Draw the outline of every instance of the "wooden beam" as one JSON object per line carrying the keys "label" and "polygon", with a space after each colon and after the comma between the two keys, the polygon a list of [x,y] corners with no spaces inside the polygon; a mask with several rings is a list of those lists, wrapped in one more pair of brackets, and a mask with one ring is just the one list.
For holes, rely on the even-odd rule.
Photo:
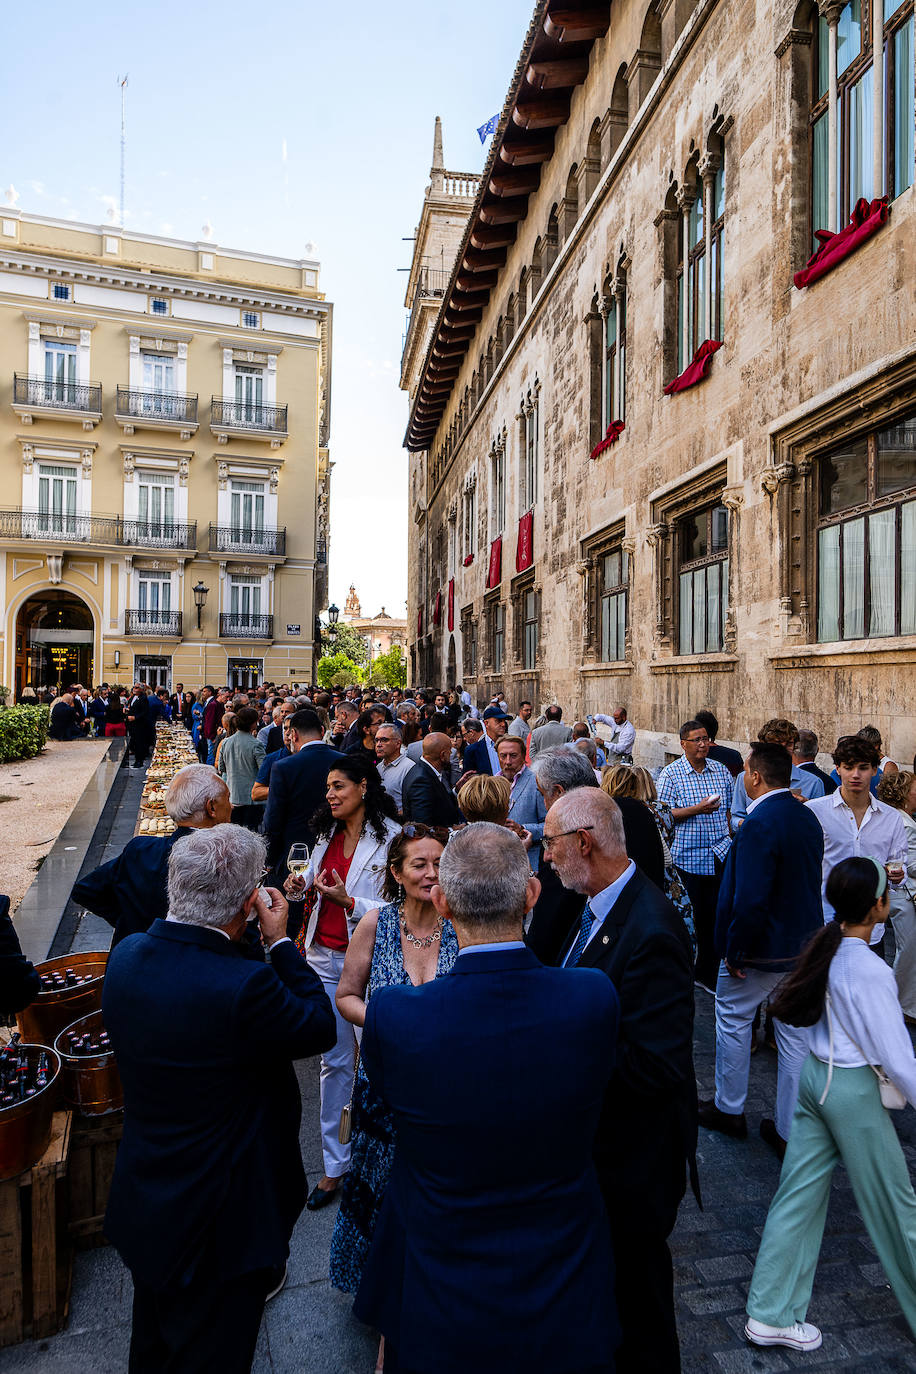
{"label": "wooden beam", "polygon": [[526,217],[528,205],[527,197],[516,197],[499,199],[482,205],[479,212],[482,220],[488,225],[514,224]]}
{"label": "wooden beam", "polygon": [[[487,227],[479,222],[472,227],[470,238],[471,248],[479,250],[479,255],[466,254],[464,261],[469,270],[488,270],[495,264],[499,266],[504,265],[506,258],[505,249],[515,242],[516,233],[513,227]],[[476,268],[470,264],[479,264]]]}
{"label": "wooden beam", "polygon": [[540,164],[549,160],[553,153],[554,141],[551,135],[536,138],[503,143],[500,149],[499,156],[502,161],[511,166],[527,166]]}
{"label": "wooden beam", "polygon": [[547,13],[544,23],[544,32],[547,37],[555,39],[558,43],[570,43],[584,41],[592,41],[607,34],[610,22],[609,4],[605,4],[588,9],[575,9],[569,6],[558,5]]}
{"label": "wooden beam", "polygon": [[517,104],[512,116],[513,122],[519,127],[533,130],[559,127],[569,119],[570,100],[568,94],[562,94],[525,101],[521,101]]}
{"label": "wooden beam", "polygon": [[587,56],[578,58],[566,58],[559,60],[545,60],[532,62],[527,68],[526,79],[529,85],[536,90],[558,90],[577,86],[587,77],[589,62]]}
{"label": "wooden beam", "polygon": [[494,172],[489,181],[489,189],[493,195],[504,198],[516,195],[529,195],[538,189],[540,177],[539,168],[535,166],[520,171],[502,172]]}
{"label": "wooden beam", "polygon": [[473,272],[459,271],[456,281],[457,288],[462,291],[473,291],[481,287],[488,289],[498,284],[499,273],[496,269],[489,272]]}

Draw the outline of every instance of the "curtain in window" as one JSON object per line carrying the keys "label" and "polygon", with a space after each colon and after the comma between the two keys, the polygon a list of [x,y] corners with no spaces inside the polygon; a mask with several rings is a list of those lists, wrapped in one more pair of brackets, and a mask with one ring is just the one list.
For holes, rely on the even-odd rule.
{"label": "curtain in window", "polygon": [[67,466],[42,464],[39,468],[39,528],[63,532],[75,530],[77,493],[76,469]]}
{"label": "curtain in window", "polygon": [[853,0],[842,9],[837,28],[837,65],[838,77],[842,75],[856,59],[861,51],[861,0]]}
{"label": "curtain in window", "polygon": [[916,502],[910,502],[901,507],[901,570],[900,574],[901,598],[901,634],[916,634]]}
{"label": "curtain in window", "polygon": [[889,636],[895,634],[895,510],[887,510],[869,516],[869,552],[870,612],[869,635],[874,636]]}
{"label": "curtain in window", "polygon": [[864,593],[864,540],[865,524],[863,518],[846,523],[842,528],[843,546],[843,638],[861,638],[865,636]]}
{"label": "curtain in window", "polygon": [[719,565],[712,565],[707,570],[707,607],[706,652],[717,652],[721,647],[721,616],[720,569]]}
{"label": "curtain in window", "polygon": [[849,210],[861,198],[871,201],[874,178],[873,134],[873,73],[871,67],[849,91]]}
{"label": "curtain in window", "polygon": [[[898,196],[913,183],[914,165],[914,19],[912,15],[907,22],[894,36],[894,70],[895,76],[894,99],[894,195]],[[888,17],[888,6],[894,0],[886,0],[885,17]]]}
{"label": "curtain in window", "polygon": [[834,525],[821,530],[818,539],[818,642],[831,642],[840,639],[839,620],[840,592],[839,565],[839,544],[840,526]]}
{"label": "curtain in window", "polygon": [[260,579],[249,579],[233,577],[230,592],[230,610],[233,615],[256,617],[260,615],[261,585]]}
{"label": "curtain in window", "polygon": [[151,473],[139,473],[138,500],[138,519],[141,524],[160,527],[174,525],[174,477],[170,474]]}
{"label": "curtain in window", "polygon": [[[828,114],[824,113],[813,126],[813,145],[812,149],[813,167],[812,233],[821,228],[835,230],[835,226],[829,224],[829,201]],[[815,238],[813,246],[818,247],[818,242]]]}

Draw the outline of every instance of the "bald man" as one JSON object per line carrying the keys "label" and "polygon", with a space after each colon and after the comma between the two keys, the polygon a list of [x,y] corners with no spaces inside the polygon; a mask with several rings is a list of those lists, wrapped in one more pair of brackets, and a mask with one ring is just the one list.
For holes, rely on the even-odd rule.
{"label": "bald man", "polygon": [[446,733],[430,732],[424,739],[422,745],[422,758],[405,778],[402,791],[402,808],[405,821],[414,821],[431,826],[450,827],[461,823],[463,818],[450,781],[450,764],[452,741]]}

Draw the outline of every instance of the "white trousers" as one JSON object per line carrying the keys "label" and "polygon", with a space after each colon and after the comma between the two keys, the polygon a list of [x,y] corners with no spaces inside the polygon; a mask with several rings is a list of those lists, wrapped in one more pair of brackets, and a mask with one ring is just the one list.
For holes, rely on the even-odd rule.
{"label": "white trousers", "polygon": [[[733,977],[721,962],[716,989],[716,1038],[715,1105],[721,1111],[736,1115],[743,1112],[747,1095],[751,1053],[752,1025],[757,1008],[775,989],[785,976],[784,972],[765,972],[748,968],[744,979]],[[798,1093],[801,1070],[808,1053],[807,1030],[789,1026],[773,1018],[778,1050],[777,1098],[775,1116],[776,1128],[784,1140],[788,1139]]]}
{"label": "white trousers", "polygon": [[324,1171],[327,1178],[338,1178],[349,1170],[350,1144],[342,1145],[338,1139],[341,1111],[350,1102],[355,1063],[355,1035],[353,1026],[342,1018],[336,1006],[335,996],[345,957],[345,953],[314,944],[307,950],[307,962],[320,979],[334,1009],[337,1037],[335,1046],[321,1056],[320,1085],[320,1121]]}
{"label": "white trousers", "polygon": [[894,965],[900,1003],[905,1014],[912,1017],[916,1016],[916,911],[913,900],[905,893],[893,892],[891,898],[891,921],[897,949]]}

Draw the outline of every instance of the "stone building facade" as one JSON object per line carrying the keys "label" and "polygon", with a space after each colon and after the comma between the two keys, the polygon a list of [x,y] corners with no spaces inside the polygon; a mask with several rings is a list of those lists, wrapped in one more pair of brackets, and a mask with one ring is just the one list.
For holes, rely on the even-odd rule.
{"label": "stone building facade", "polygon": [[342,615],[343,622],[365,639],[370,663],[380,656],[386,654],[396,645],[400,648],[402,664],[405,658],[407,633],[407,623],[405,619],[391,616],[383,605],[376,615],[363,615],[361,604],[354,585],[351,584]]}
{"label": "stone building facade", "polygon": [[23,687],[142,680],[158,685],[311,679],[317,613],[326,605],[330,467],[328,456],[332,308],[319,289],[320,263],[223,248],[208,240],[193,243],[31,215],[9,205],[0,212],[0,471],[5,485],[0,512],[0,647],[3,682],[20,694]]}
{"label": "stone building facade", "polygon": [[744,743],[766,717],[784,714],[817,731],[828,749],[837,735],[874,721],[902,760],[916,749],[916,352],[913,1],[615,0],[614,5],[538,0],[426,352],[409,387],[414,529],[408,619],[413,680],[431,685],[459,678],[482,701],[501,686],[510,701],[558,702],[576,715],[625,703],[639,728],[643,757],[657,763],[676,750],[677,725],[702,706],[716,710],[723,738]]}

